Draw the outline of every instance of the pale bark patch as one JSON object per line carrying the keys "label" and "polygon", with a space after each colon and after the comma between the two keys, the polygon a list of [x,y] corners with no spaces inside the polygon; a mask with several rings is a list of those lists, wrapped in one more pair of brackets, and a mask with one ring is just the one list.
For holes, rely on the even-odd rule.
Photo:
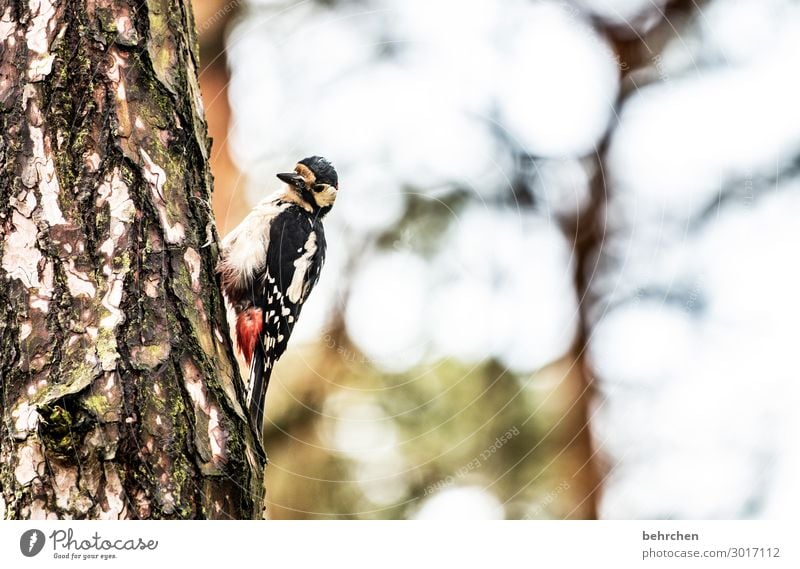
{"label": "pale bark patch", "polygon": [[160,280],[157,276],[153,275],[149,275],[144,282],[144,290],[146,295],[151,298],[157,298],[159,294],[160,286]]}
{"label": "pale bark patch", "polygon": [[227,436],[219,421],[219,414],[216,407],[211,406],[209,410],[208,435],[212,452],[212,459],[215,463],[219,464],[225,461],[226,457],[225,449]]}
{"label": "pale bark patch", "polygon": [[23,401],[14,408],[11,414],[13,421],[13,430],[12,434],[16,440],[23,440],[27,437],[28,433],[35,431],[39,421],[39,415],[35,408],[26,401]]}
{"label": "pale bark patch", "polygon": [[32,145],[32,155],[27,159],[24,176],[30,181],[36,180],[40,194],[42,211],[44,220],[48,225],[53,226],[66,223],[58,202],[58,197],[60,193],[60,188],[55,166],[52,147],[49,137],[45,137],[42,128],[34,126],[33,121],[29,126],[29,135]]}
{"label": "pale bark patch", "polygon": [[109,314],[104,317],[100,320],[100,326],[105,329],[114,330],[118,325],[124,321],[124,314],[119,308],[122,297],[124,285],[124,278],[120,276],[115,276],[109,283],[109,287],[107,292],[101,301],[103,306],[108,310]]}
{"label": "pale bark patch", "polygon": [[17,465],[14,471],[15,477],[20,485],[24,486],[30,483],[36,478],[41,475],[41,472],[44,466],[44,460],[39,443],[29,439],[25,444],[19,447],[17,454]]}
{"label": "pale bark patch", "polygon": [[12,197],[10,201],[12,207],[25,217],[28,218],[32,217],[33,212],[37,205],[37,199],[35,193],[32,191],[22,191],[18,197]]}
{"label": "pale bark patch", "polygon": [[104,463],[105,482],[105,500],[108,506],[100,512],[99,519],[120,519],[125,509],[124,492],[115,464],[110,463]]}
{"label": "pale bark patch", "polygon": [[[42,255],[36,246],[37,229],[35,223],[15,210],[12,215],[12,222],[14,229],[6,236],[2,262],[2,266],[9,279],[18,279],[27,288],[34,288],[42,292],[38,271],[38,265],[42,259]],[[49,290],[47,296],[52,295],[52,290]]]}
{"label": "pale bark patch", "polygon": [[78,472],[76,467],[72,468],[65,468],[54,464],[51,466],[54,476],[54,481],[53,488],[55,495],[56,505],[63,510],[68,510],[70,506],[70,501],[77,489]]}
{"label": "pale bark patch", "polygon": [[189,358],[184,358],[181,363],[182,374],[187,391],[196,407],[201,409],[208,413],[208,405],[206,399],[205,388],[201,380],[201,376],[199,371],[193,362]]}
{"label": "pale bark patch", "polygon": [[116,48],[112,48],[111,53],[113,62],[108,75],[115,87],[115,96],[119,133],[121,137],[126,138],[130,136],[132,131],[131,122],[123,71],[126,66],[125,57]]}
{"label": "pale bark patch", "polygon": [[31,504],[29,516],[29,519],[34,520],[54,520],[59,518],[54,512],[48,512],[46,509],[46,503],[42,500],[36,500]]}
{"label": "pale bark patch", "polygon": [[33,17],[31,23],[26,32],[26,43],[31,56],[28,66],[27,76],[30,81],[42,81],[51,71],[55,54],[50,54],[49,50],[54,23],[53,19],[56,13],[56,9],[50,0],[30,0],[29,6]]}
{"label": "pale bark patch", "polygon": [[220,425],[218,409],[208,401],[205,384],[201,380],[200,372],[191,360],[185,358],[180,362],[186,388],[195,406],[195,410],[203,413],[207,422],[207,432],[212,461],[216,464],[224,462],[227,457],[227,434]]}
{"label": "pale bark patch", "polygon": [[138,44],[138,34],[128,14],[116,17],[116,26],[118,31],[117,36],[117,42],[123,45],[132,46]]}
{"label": "pale bark patch", "polygon": [[0,42],[6,42],[16,30],[16,23],[13,19],[11,12],[11,6],[5,8],[5,10],[0,21]]}
{"label": "pale bark patch", "polygon": [[[123,180],[119,169],[115,168],[98,189],[97,208],[108,205],[110,217],[109,228],[110,236],[101,244],[100,251],[107,257],[101,272],[107,277],[105,294],[101,302],[109,313],[99,321],[102,328],[113,330],[124,321],[124,315],[119,307],[122,301],[125,277],[129,269],[124,265],[115,270],[114,258],[117,252],[125,246],[131,221],[135,215],[135,205],[130,197],[128,185]],[[116,367],[112,360],[116,360],[116,340],[110,340],[110,346],[104,359],[103,369],[109,370]]]}
{"label": "pale bark patch", "polygon": [[45,314],[49,311],[49,306],[53,291],[54,273],[53,264],[51,261],[47,261],[42,272],[42,276],[37,289],[30,297],[29,302],[31,309],[37,310]]}
{"label": "pale bark patch", "polygon": [[19,332],[20,330],[20,342],[22,342],[29,337],[32,332],[32,325],[29,321],[25,321],[20,324]]}
{"label": "pale bark patch", "polygon": [[144,178],[148,182],[154,202],[158,211],[159,217],[162,224],[166,241],[172,244],[178,244],[182,243],[185,237],[184,227],[180,222],[172,223],[170,221],[166,203],[163,192],[167,177],[165,170],[154,162],[146,151],[140,148],[139,151],[144,162],[143,169]]}
{"label": "pale bark patch", "polygon": [[184,260],[191,277],[191,287],[193,291],[197,293],[201,292],[200,273],[202,262],[200,255],[195,249],[189,247],[184,254]]}
{"label": "pale bark patch", "polygon": [[90,172],[95,172],[99,169],[101,161],[99,154],[95,152],[87,155],[83,163]]}
{"label": "pale bark patch", "polygon": [[[122,178],[119,168],[115,168],[109,178],[108,176],[98,189],[97,207],[102,207],[107,202],[112,221],[116,222],[124,228],[126,223],[130,223],[133,219],[136,211],[135,205],[130,196],[128,184]],[[112,225],[112,234],[119,234],[119,231],[115,231],[116,225]]]}
{"label": "pale bark patch", "polygon": [[74,259],[69,259],[68,264],[64,267],[67,279],[68,288],[73,298],[84,296],[88,298],[94,298],[96,290],[95,286],[90,277],[85,272],[81,271],[76,268]]}

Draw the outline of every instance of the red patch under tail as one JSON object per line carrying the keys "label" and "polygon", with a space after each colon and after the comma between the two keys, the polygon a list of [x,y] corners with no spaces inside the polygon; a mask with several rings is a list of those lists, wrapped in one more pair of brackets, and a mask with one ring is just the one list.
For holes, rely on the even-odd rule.
{"label": "red patch under tail", "polygon": [[246,361],[249,367],[263,328],[263,314],[261,309],[255,308],[249,308],[238,315],[236,326],[237,345],[239,350],[243,355]]}

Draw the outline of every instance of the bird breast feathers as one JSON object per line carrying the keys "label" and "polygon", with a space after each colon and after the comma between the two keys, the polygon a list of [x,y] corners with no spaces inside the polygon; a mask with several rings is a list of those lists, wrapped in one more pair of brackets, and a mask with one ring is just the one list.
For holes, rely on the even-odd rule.
{"label": "bird breast feathers", "polygon": [[234,230],[229,233],[222,241],[222,261],[220,265],[220,271],[226,288],[231,286],[241,288],[248,286],[250,276],[256,274],[265,266],[269,244],[270,227],[275,217],[291,205],[287,203],[280,203],[276,196],[271,196],[259,203]]}

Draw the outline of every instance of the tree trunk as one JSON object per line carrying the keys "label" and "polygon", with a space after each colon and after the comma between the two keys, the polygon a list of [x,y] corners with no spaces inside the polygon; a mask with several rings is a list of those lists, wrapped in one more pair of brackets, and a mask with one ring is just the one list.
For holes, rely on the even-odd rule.
{"label": "tree trunk", "polygon": [[259,518],[263,505],[263,461],[244,417],[241,383],[227,330],[225,309],[216,280],[217,236],[209,203],[211,182],[207,161],[209,148],[196,74],[198,60],[192,15],[188,0],[0,0],[0,296],[0,403],[3,415],[0,439],[0,517],[11,518]]}

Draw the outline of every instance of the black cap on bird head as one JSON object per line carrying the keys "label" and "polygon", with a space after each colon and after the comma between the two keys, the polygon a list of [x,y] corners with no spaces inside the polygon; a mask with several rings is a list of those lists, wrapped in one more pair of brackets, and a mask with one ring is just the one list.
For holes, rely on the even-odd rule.
{"label": "black cap on bird head", "polygon": [[307,166],[316,177],[316,183],[321,183],[330,185],[338,188],[338,175],[333,165],[324,157],[316,156],[305,158],[298,163]]}
{"label": "black cap on bird head", "polygon": [[326,159],[320,156],[312,156],[303,159],[296,164],[293,172],[276,174],[278,178],[296,189],[305,202],[312,206],[321,216],[328,212],[331,208],[338,192],[338,175],[332,164]]}
{"label": "black cap on bird head", "polygon": [[304,182],[309,186],[316,184],[326,184],[338,188],[338,175],[332,164],[325,158],[318,156],[314,156],[305,158],[297,163],[294,172],[276,174],[278,178],[287,183],[293,185]]}

